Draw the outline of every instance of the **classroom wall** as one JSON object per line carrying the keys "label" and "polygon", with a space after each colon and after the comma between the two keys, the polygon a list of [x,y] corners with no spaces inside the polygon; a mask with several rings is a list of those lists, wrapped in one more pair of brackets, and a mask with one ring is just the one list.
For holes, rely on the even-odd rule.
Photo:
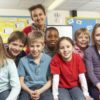
{"label": "classroom wall", "polygon": [[12,9],[0,9],[0,16],[30,16],[29,11],[28,10],[24,10]]}
{"label": "classroom wall", "polygon": [[[65,21],[66,17],[70,17],[70,12],[68,11],[51,11],[53,12],[48,12],[48,24],[53,25],[51,24],[58,25],[56,24],[61,25],[65,25]],[[92,12],[86,11],[77,11],[77,17],[88,18],[100,18],[100,12],[94,12],[90,11]],[[58,16],[57,17],[57,15],[58,15]]]}
{"label": "classroom wall", "polygon": [[[70,12],[68,11],[58,11],[57,10],[53,11],[47,12],[47,17],[49,26],[50,25],[65,25],[65,21],[66,17],[70,17]],[[0,16],[30,16],[29,11],[28,10],[24,10],[12,9],[0,9]],[[81,17],[92,18],[100,18],[100,12],[96,12],[82,11],[77,11],[77,17]]]}

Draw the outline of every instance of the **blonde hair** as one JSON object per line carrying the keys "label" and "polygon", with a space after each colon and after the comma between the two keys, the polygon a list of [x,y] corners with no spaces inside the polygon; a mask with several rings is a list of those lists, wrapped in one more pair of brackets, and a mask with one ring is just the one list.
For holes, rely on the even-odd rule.
{"label": "blonde hair", "polygon": [[85,28],[81,28],[77,30],[76,30],[75,34],[74,38],[75,36],[75,41],[77,41],[78,36],[81,34],[88,35],[88,36],[90,40],[90,32]]}
{"label": "blonde hair", "polygon": [[5,62],[7,57],[6,58],[6,54],[3,42],[1,35],[0,37],[0,68],[3,67],[3,66]]}
{"label": "blonde hair", "polygon": [[41,31],[33,31],[29,33],[28,36],[28,45],[33,42],[37,42],[35,41],[40,40],[43,44],[44,42],[44,33]]}

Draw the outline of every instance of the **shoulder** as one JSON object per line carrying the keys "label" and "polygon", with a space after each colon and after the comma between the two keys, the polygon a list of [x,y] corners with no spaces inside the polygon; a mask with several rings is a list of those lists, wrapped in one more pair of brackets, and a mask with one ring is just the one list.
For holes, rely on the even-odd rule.
{"label": "shoulder", "polygon": [[85,55],[86,56],[88,55],[86,54],[91,55],[92,55],[96,53],[96,50],[95,46],[91,46],[87,48],[84,53]]}
{"label": "shoulder", "polygon": [[41,59],[46,60],[51,60],[51,58],[48,54],[44,53],[43,52],[42,57]]}
{"label": "shoulder", "polygon": [[93,52],[91,53],[95,52],[95,46],[92,46],[88,47],[85,51],[85,53],[90,53]]}
{"label": "shoulder", "polygon": [[72,59],[76,60],[77,61],[80,59],[82,59],[80,55],[75,53],[72,54]]}
{"label": "shoulder", "polygon": [[9,58],[6,59],[6,60],[8,64],[10,64],[14,63],[14,60]]}
{"label": "shoulder", "polygon": [[19,60],[23,62],[24,62],[29,59],[29,55],[27,55],[23,57]]}
{"label": "shoulder", "polygon": [[57,53],[53,56],[52,61],[54,61],[58,62],[62,61],[62,60],[61,56]]}
{"label": "shoulder", "polygon": [[25,34],[26,32],[26,35],[32,31],[32,26],[30,25],[31,26],[27,26],[22,30]]}
{"label": "shoulder", "polygon": [[13,60],[9,58],[7,58],[5,64],[5,66],[9,69],[15,69],[16,67],[14,60]]}

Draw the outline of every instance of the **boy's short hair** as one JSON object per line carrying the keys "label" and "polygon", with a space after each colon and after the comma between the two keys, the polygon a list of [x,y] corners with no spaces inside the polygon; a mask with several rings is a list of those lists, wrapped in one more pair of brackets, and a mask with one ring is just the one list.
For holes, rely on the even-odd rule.
{"label": "boy's short hair", "polygon": [[44,33],[41,31],[33,31],[29,33],[28,36],[28,45],[31,43],[36,41],[39,40],[43,43],[44,43]]}
{"label": "boy's short hair", "polygon": [[76,42],[78,37],[80,34],[88,35],[90,40],[90,32],[86,29],[88,28],[81,28],[77,30],[76,31],[74,37]]}
{"label": "boy's short hair", "polygon": [[46,12],[44,6],[40,4],[36,4],[38,5],[34,5],[29,8],[29,11],[32,19],[32,11],[38,8],[42,10],[46,16]]}
{"label": "boy's short hair", "polygon": [[58,35],[59,35],[58,29],[54,27],[50,27],[48,28],[47,28],[45,33],[47,33],[49,31],[53,30],[57,31]]}
{"label": "boy's short hair", "polygon": [[8,39],[8,44],[19,39],[20,40],[21,40],[24,45],[25,46],[27,42],[27,37],[26,36],[23,32],[19,31],[15,31],[11,33]]}

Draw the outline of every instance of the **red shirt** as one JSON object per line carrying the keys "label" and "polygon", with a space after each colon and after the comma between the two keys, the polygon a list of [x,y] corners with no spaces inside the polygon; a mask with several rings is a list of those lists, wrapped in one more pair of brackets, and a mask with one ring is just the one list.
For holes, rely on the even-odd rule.
{"label": "red shirt", "polygon": [[[32,30],[32,26],[27,26],[22,30],[26,35],[27,37],[28,35]],[[26,50],[27,55],[30,51],[28,47],[27,46]]]}
{"label": "red shirt", "polygon": [[29,32],[30,33],[32,30],[32,26],[28,26],[26,27],[22,30],[27,36]]}
{"label": "red shirt", "polygon": [[72,88],[76,86],[79,86],[79,74],[87,72],[86,71],[85,66],[81,58],[78,54],[74,54],[73,52],[71,61],[64,61],[59,54],[56,54],[51,61],[50,66],[52,75],[53,74],[59,74],[60,76],[60,78],[59,87],[64,88]]}

